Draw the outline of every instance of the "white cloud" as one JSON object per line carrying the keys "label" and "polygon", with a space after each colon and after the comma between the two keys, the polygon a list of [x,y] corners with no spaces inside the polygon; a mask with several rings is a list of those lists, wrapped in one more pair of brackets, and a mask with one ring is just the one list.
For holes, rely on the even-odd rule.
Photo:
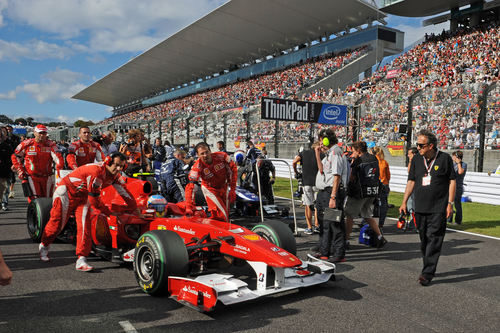
{"label": "white cloud", "polygon": [[21,58],[25,58],[34,60],[55,59],[65,59],[74,53],[74,51],[67,47],[38,40],[32,40],[24,43],[10,42],[4,40],[0,40],[0,61],[7,60],[19,61]]}
{"label": "white cloud", "polygon": [[83,76],[83,74],[64,69],[57,69],[57,70],[43,74],[39,83],[27,83],[21,86],[16,87],[16,89],[5,93],[0,93],[0,99],[15,99],[19,93],[26,93],[32,96],[39,104],[47,102],[57,102],[70,99],[75,94],[87,87],[83,84],[78,82]]}
{"label": "white cloud", "polygon": [[44,32],[50,33],[62,39],[88,38],[88,44],[93,52],[140,52],[151,47],[186,25],[227,1],[228,0],[151,0],[147,1],[123,0],[90,1],[76,0],[0,0],[0,2],[9,4],[5,10],[10,19],[27,25]]}
{"label": "white cloud", "polygon": [[3,14],[4,9],[6,9],[8,5],[7,0],[0,0],[0,27],[2,27],[4,25]]}

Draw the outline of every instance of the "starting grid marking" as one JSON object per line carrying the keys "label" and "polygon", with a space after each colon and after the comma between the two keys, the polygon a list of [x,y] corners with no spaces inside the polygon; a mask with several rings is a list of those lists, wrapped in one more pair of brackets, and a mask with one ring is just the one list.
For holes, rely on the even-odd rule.
{"label": "starting grid marking", "polygon": [[119,322],[120,326],[124,329],[124,332],[131,333],[136,333],[138,332],[132,324],[128,321],[121,321]]}

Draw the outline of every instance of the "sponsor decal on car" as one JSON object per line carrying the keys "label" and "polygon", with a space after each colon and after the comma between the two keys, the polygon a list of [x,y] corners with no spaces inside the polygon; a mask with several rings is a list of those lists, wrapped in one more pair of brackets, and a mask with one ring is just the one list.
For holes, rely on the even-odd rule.
{"label": "sponsor decal on car", "polygon": [[279,252],[281,250],[279,248],[275,247],[271,247],[271,250],[275,252]]}
{"label": "sponsor decal on car", "polygon": [[[185,292],[191,293],[192,294],[198,296],[198,291],[190,288],[191,287],[185,286],[184,286],[182,290]],[[203,292],[203,296],[209,299],[211,298],[211,295],[209,293],[205,292]]]}
{"label": "sponsor decal on car", "polygon": [[191,229],[186,229],[176,225],[173,229],[178,232],[186,233],[191,235],[195,235],[195,231],[194,231]]}
{"label": "sponsor decal on car", "polygon": [[158,225],[157,229],[160,230],[167,230],[166,226],[162,225]]}
{"label": "sponsor decal on car", "polygon": [[281,256],[287,256],[290,254],[288,252],[285,251],[277,253]]}
{"label": "sponsor decal on car", "polygon": [[248,235],[243,235],[243,238],[248,239],[246,240],[257,241],[261,239],[261,237],[255,234],[252,234]]}

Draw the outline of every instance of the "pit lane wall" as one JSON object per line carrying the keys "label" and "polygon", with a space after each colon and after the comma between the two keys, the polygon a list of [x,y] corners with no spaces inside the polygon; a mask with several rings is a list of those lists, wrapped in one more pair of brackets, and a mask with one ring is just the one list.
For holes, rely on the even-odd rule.
{"label": "pit lane wall", "polygon": [[[491,204],[496,205],[500,205],[500,176],[493,173],[489,173],[469,172],[468,170],[464,181],[465,187],[463,197],[468,198],[471,202]],[[391,191],[403,193],[406,186],[408,173],[406,167],[390,166],[391,177],[390,184]],[[288,168],[285,164],[277,163],[275,165],[277,177],[282,177],[289,178],[289,173]],[[292,166],[292,159],[286,159],[287,162]]]}

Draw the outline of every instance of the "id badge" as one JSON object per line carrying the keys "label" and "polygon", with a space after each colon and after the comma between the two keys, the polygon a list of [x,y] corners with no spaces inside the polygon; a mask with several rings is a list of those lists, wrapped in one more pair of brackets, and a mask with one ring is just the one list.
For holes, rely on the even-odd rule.
{"label": "id badge", "polygon": [[429,186],[431,182],[431,176],[429,175],[422,178],[422,186]]}

